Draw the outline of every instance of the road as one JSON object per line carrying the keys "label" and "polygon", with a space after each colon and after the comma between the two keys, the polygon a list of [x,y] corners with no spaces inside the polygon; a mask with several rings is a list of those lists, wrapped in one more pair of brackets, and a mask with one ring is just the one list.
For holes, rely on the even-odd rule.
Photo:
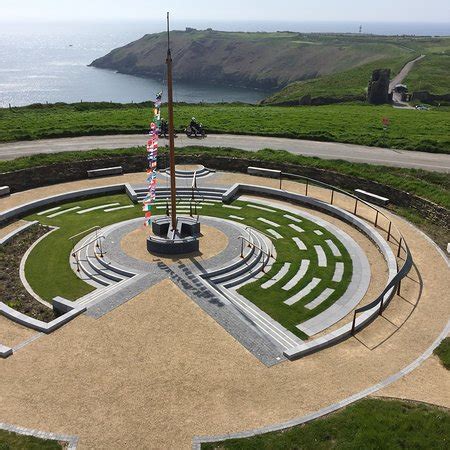
{"label": "road", "polygon": [[[416,62],[417,62],[424,58],[427,55],[422,55],[407,63],[402,69],[390,82],[389,88],[389,92],[393,92],[395,87],[397,84],[402,84],[404,80],[408,75],[412,69]],[[412,109],[407,102],[402,101],[400,93],[394,92],[393,95],[393,100],[394,106]]]}
{"label": "road", "polygon": [[[375,164],[408,168],[421,168],[426,170],[450,173],[450,155],[388,149],[349,144],[311,141],[281,138],[237,135],[211,135],[202,140],[190,139],[181,134],[176,140],[176,145],[181,148],[190,145],[217,147],[229,147],[252,151],[268,148],[276,150],[287,150],[295,154],[310,156],[315,156],[325,159],[340,159],[353,162]],[[111,149],[145,145],[147,137],[146,135],[117,135],[115,136],[92,136],[8,143],[0,144],[0,159],[6,160],[43,153],[54,153],[68,151],[85,151],[93,149]]]}

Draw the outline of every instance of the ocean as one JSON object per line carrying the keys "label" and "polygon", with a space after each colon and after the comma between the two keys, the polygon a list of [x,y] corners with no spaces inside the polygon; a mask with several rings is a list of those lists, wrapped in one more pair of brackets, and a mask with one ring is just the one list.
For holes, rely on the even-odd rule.
{"label": "ocean", "polygon": [[[163,31],[164,24],[155,22],[53,23],[25,23],[0,22],[0,107],[19,106],[35,103],[43,103],[91,101],[138,102],[150,100],[163,86],[163,80],[153,80],[120,74],[110,71],[88,67],[89,63],[113,49],[137,39],[148,33]],[[360,24],[319,22],[300,23],[278,22],[235,22],[181,23],[173,22],[173,28],[183,29],[187,26],[195,27],[200,29],[210,27],[227,31],[280,31],[284,30],[308,32],[357,32]],[[240,102],[255,103],[267,96],[269,92],[221,86],[176,83],[174,87],[175,101],[180,102],[196,103],[201,102]],[[450,24],[416,24],[373,23],[362,24],[364,33],[383,34],[450,35]]]}

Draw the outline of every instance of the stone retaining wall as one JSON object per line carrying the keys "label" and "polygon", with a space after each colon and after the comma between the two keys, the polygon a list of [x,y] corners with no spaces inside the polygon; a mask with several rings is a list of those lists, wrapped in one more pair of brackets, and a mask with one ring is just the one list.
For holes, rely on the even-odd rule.
{"label": "stone retaining wall", "polygon": [[[248,166],[256,165],[263,168],[272,169],[304,176],[348,190],[363,189],[378,195],[389,198],[394,205],[404,207],[413,208],[423,217],[431,222],[449,229],[450,219],[450,211],[430,201],[397,189],[372,181],[327,170],[287,163],[260,161],[251,159],[211,156],[199,153],[198,155],[177,155],[177,164],[201,164],[212,169],[246,173]],[[146,165],[146,158],[144,154],[133,156],[116,156],[89,160],[75,161],[68,163],[61,163],[47,166],[24,169],[18,171],[0,174],[0,185],[10,186],[12,193],[36,188],[48,185],[87,179],[87,170],[121,165],[125,173],[143,172]]]}

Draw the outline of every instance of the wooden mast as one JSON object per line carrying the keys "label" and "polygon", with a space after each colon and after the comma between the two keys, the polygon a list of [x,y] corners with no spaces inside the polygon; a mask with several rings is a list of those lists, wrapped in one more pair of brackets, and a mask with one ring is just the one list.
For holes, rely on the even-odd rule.
{"label": "wooden mast", "polygon": [[173,97],[172,61],[170,45],[169,13],[167,13],[167,29],[168,47],[166,63],[167,67],[168,100],[168,114],[169,136],[170,162],[170,173],[171,195],[171,222],[172,230],[175,230],[177,226],[176,205],[176,185],[175,162],[175,150],[174,127]]}

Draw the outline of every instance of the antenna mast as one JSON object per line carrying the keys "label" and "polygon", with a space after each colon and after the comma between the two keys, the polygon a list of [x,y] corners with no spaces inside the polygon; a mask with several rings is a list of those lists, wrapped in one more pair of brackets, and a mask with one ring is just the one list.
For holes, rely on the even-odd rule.
{"label": "antenna mast", "polygon": [[168,11],[167,14],[167,42],[168,46],[166,63],[167,67],[168,101],[169,148],[170,150],[170,173],[171,195],[171,222],[172,230],[176,230],[177,226],[176,205],[176,185],[175,162],[175,153],[174,130],[173,92],[172,65],[172,59],[170,45],[170,16]]}

